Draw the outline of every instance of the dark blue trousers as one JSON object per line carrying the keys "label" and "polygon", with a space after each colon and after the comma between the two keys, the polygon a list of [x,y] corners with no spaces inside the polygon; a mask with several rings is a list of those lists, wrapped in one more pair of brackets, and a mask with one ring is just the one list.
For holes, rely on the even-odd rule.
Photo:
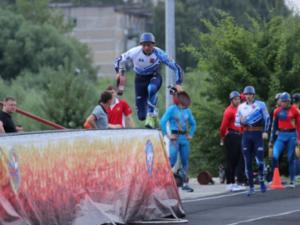
{"label": "dark blue trousers", "polygon": [[157,102],[157,93],[159,90],[161,86],[162,82],[162,78],[160,74],[157,74],[153,75],[149,75],[145,76],[140,75],[136,75],[135,80],[136,107],[138,119],[142,121],[146,119],[147,113],[153,113],[155,109]]}
{"label": "dark blue trousers", "polygon": [[252,158],[255,157],[257,166],[258,166],[258,170],[259,180],[262,182],[264,179],[264,152],[263,143],[262,132],[260,131],[247,131],[243,133],[242,142],[242,150],[244,158],[245,164],[245,173],[248,179],[250,187],[254,187],[253,176],[252,162]]}

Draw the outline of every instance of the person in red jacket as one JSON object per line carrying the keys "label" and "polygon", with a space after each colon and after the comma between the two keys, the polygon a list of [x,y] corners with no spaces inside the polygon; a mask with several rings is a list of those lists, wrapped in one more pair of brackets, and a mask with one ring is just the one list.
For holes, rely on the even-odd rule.
{"label": "person in red jacket", "polygon": [[[286,146],[287,152],[289,164],[290,187],[295,187],[295,151],[296,145],[300,143],[300,133],[298,132],[300,128],[299,119],[300,117],[299,110],[295,105],[291,105],[291,98],[288,92],[283,92],[280,96],[281,105],[274,111],[273,119],[271,136],[269,146],[272,147],[274,142],[275,141],[273,152],[273,169],[278,168],[279,157],[283,151]],[[277,131],[279,131],[276,141],[273,139]]]}
{"label": "person in red jacket", "polygon": [[[237,108],[240,103],[240,93],[236,91],[232,91],[229,96],[231,103],[224,112],[222,122],[220,129],[221,145],[225,144],[226,154],[226,162],[227,160],[226,173],[227,189],[231,191],[238,191],[245,190],[245,186],[240,185],[245,182],[244,167],[244,163],[241,148],[241,128],[236,126],[235,125],[235,119]],[[237,175],[237,183],[236,185],[235,178],[236,173]]]}

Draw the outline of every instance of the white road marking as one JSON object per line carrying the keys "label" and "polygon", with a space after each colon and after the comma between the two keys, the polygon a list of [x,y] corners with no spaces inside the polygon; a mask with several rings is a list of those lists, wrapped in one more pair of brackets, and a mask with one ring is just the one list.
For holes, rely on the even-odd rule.
{"label": "white road marking", "polygon": [[247,191],[241,191],[243,192],[239,192],[230,194],[219,195],[217,196],[205,197],[201,198],[193,199],[182,200],[183,203],[186,203],[193,202],[206,200],[217,199],[228,197],[239,195],[245,195],[243,194],[247,193]]}
{"label": "white road marking", "polygon": [[288,211],[281,213],[268,215],[260,217],[250,219],[246,220],[238,221],[234,223],[228,224],[226,225],[237,225],[243,223],[247,223],[252,222],[263,219],[268,218],[281,216],[288,215],[293,213],[300,212],[300,209],[296,210]]}

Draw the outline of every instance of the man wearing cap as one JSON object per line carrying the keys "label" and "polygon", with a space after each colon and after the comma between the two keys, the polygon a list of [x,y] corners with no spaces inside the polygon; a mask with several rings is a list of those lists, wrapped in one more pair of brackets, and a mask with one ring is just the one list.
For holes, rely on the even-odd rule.
{"label": "man wearing cap", "polygon": [[270,148],[273,146],[275,133],[278,131],[278,136],[275,142],[273,150],[273,169],[278,168],[278,163],[279,157],[283,151],[286,146],[288,153],[289,170],[290,180],[290,187],[295,187],[295,151],[296,147],[300,142],[300,132],[297,136],[297,131],[300,127],[299,121],[300,115],[298,109],[295,105],[291,105],[291,98],[289,93],[283,92],[280,96],[281,106],[277,108],[274,112],[273,119],[271,136],[269,144]]}
{"label": "man wearing cap", "polygon": [[242,150],[245,162],[246,174],[249,183],[249,187],[248,196],[252,195],[255,192],[253,179],[252,160],[253,156],[255,156],[259,174],[260,188],[261,192],[266,192],[266,187],[264,183],[264,155],[263,138],[267,140],[267,133],[269,126],[270,117],[266,106],[264,102],[255,99],[255,90],[253,86],[246,86],[243,92],[246,97],[246,102],[239,105],[237,111],[235,121],[235,125],[243,128],[242,143]]}
{"label": "man wearing cap", "polygon": [[162,83],[162,78],[160,74],[160,70],[161,64],[165,64],[175,72],[176,78],[176,87],[177,91],[182,91],[181,84],[183,80],[183,72],[179,65],[162,50],[155,46],[155,36],[151,33],[143,33],[140,37],[140,45],[131,49],[124,53],[118,58],[116,60],[114,64],[117,77],[123,76],[128,63],[131,62],[133,66],[133,70],[136,75],[135,80],[135,84],[136,106],[138,119],[142,121],[146,120],[144,125],[149,128],[154,128],[158,126],[158,113],[156,108],[157,102],[157,95]]}
{"label": "man wearing cap", "polygon": [[[166,111],[161,119],[160,123],[163,135],[168,137],[170,141],[169,144],[169,157],[171,168],[175,166],[177,159],[177,155],[179,151],[181,159],[182,167],[181,174],[183,181],[183,185],[182,190],[189,192],[193,192],[193,190],[188,184],[188,177],[187,177],[189,157],[189,142],[192,138],[196,130],[196,123],[192,113],[190,109],[188,108],[191,102],[188,94],[184,91],[181,91],[174,94],[173,97],[174,104],[169,107]],[[169,122],[171,134],[167,134],[167,124]]]}
{"label": "man wearing cap", "polygon": [[[244,166],[239,166],[244,164],[241,148],[241,127],[235,126],[235,119],[237,108],[240,103],[240,93],[236,91],[232,91],[229,96],[231,103],[224,111],[223,117],[220,129],[221,145],[224,143],[226,151],[226,173],[225,171],[226,176],[227,190],[232,191],[238,191],[245,190],[245,187],[241,185],[245,182],[244,177]],[[235,178],[236,173],[237,175],[237,183],[236,185]]]}

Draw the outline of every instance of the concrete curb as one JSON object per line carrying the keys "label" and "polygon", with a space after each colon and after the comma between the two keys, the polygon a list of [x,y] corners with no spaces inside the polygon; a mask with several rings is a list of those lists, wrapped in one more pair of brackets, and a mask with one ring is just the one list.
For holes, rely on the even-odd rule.
{"label": "concrete curb", "polygon": [[219,179],[220,178],[213,178],[215,184],[204,185],[200,185],[197,180],[196,178],[190,178],[189,182],[190,188],[191,186],[194,190],[194,192],[188,192],[181,190],[181,188],[177,189],[179,190],[179,194],[182,200],[186,200],[195,199],[203,197],[215,195],[229,192],[230,191],[226,190],[226,184],[220,184]]}

